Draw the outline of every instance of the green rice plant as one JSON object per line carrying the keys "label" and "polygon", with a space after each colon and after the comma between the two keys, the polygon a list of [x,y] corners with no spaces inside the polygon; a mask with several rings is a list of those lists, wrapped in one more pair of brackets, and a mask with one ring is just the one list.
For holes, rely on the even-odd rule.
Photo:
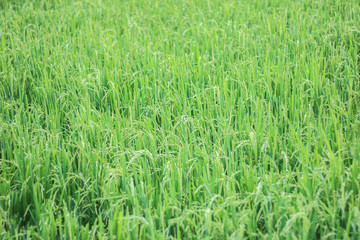
{"label": "green rice plant", "polygon": [[0,239],[328,239],[360,239],[360,2],[356,0],[258,0],[254,1],[186,0],[121,0],[34,0],[24,1],[0,0]]}

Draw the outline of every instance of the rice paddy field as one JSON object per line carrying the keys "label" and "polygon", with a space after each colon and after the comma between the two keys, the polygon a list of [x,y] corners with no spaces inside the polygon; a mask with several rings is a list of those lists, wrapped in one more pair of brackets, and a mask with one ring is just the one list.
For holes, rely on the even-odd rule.
{"label": "rice paddy field", "polygon": [[360,239],[360,1],[356,0],[144,0],[0,0],[0,239]]}

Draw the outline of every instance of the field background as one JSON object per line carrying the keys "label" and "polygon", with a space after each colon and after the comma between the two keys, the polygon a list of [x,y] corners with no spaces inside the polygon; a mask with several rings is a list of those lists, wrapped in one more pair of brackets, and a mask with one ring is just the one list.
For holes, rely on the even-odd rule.
{"label": "field background", "polygon": [[360,239],[360,0],[261,0],[243,1],[203,0],[75,1],[71,0],[23,1],[0,0],[0,238],[64,239],[227,239],[261,238],[280,239]]}

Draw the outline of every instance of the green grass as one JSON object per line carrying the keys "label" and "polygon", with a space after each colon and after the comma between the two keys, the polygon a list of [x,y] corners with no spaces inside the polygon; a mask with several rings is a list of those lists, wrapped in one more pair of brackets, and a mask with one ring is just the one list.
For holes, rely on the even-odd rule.
{"label": "green grass", "polygon": [[167,239],[171,238],[188,239],[360,239],[360,0],[239,0],[138,0],[85,0],[81,1],[69,0],[0,0],[0,239]]}

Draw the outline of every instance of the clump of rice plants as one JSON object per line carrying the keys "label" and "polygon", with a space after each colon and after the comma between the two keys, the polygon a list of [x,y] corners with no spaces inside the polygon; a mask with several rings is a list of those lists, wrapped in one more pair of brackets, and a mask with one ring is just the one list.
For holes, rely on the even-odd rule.
{"label": "clump of rice plants", "polygon": [[360,0],[238,0],[121,0],[1,0],[0,5],[0,239],[360,239]]}

